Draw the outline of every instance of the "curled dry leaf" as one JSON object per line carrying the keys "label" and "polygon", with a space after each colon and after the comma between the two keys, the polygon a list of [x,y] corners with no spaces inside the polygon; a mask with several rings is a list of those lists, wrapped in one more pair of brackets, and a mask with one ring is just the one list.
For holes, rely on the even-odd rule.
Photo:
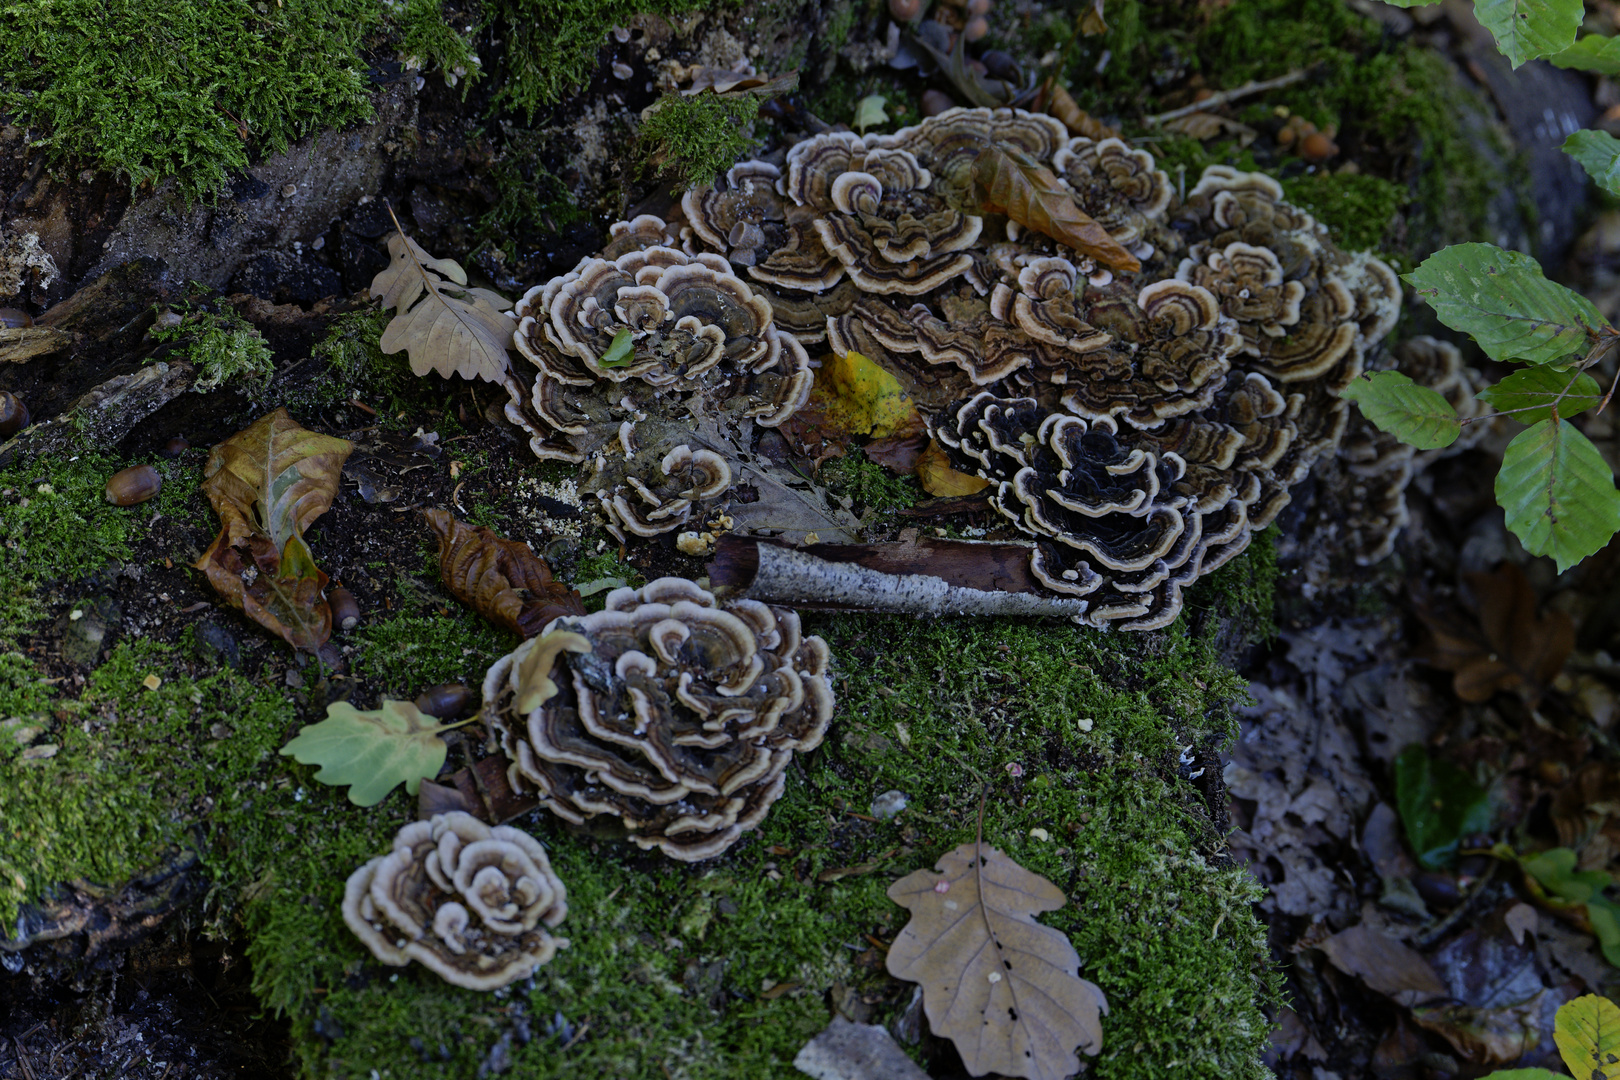
{"label": "curled dry leaf", "polygon": [[1538,614],[1535,593],[1519,566],[1506,562],[1494,572],[1465,575],[1476,601],[1474,625],[1457,617],[1449,618],[1420,608],[1418,612],[1433,636],[1428,662],[1454,673],[1453,689],[1463,701],[1482,703],[1499,691],[1515,691],[1534,703],[1562,669],[1575,644],[1574,627],[1568,615],[1555,609]]}
{"label": "curled dry leaf", "polygon": [[489,290],[467,287],[467,274],[456,261],[435,258],[401,232],[389,237],[390,265],[373,279],[369,295],[383,299],[384,307],[397,312],[381,336],[380,346],[384,354],[407,350],[413,372],[503,382],[509,371],[508,351],[518,324],[505,311],[511,307],[507,299]]}
{"label": "curled dry leaf", "polygon": [[1017,223],[1041,233],[1120,272],[1138,272],[1141,268],[1138,259],[1111,237],[1103,227],[1080,209],[1074,198],[1050,171],[1021,149],[991,145],[980,151],[973,162],[973,172],[983,210],[989,213],[1003,213]]}
{"label": "curled dry leaf", "polygon": [[337,492],[342,466],[354,446],[348,441],[301,428],[282,407],[212,449],[204,470],[203,489],[221,520],[222,530],[195,565],[227,601],[295,647],[314,651],[331,636],[331,612],[323,593],[329,577],[317,567],[301,533],[329,508]]}
{"label": "curled dry leaf", "polygon": [[582,615],[586,613],[578,593],[552,578],[548,565],[534,554],[528,544],[504,539],[487,528],[467,525],[441,509],[429,509],[422,514],[440,541],[439,557],[442,580],[451,594],[486,618],[526,638],[536,636],[552,619],[565,615]]}
{"label": "curled dry leaf", "polygon": [[889,951],[886,963],[889,974],[923,985],[925,1011],[933,1032],[953,1040],[970,1074],[995,1073],[1038,1080],[1062,1080],[1080,1070],[1075,1046],[1094,1056],[1102,1048],[1099,1012],[1107,1013],[1107,1001],[1099,986],[1078,977],[1079,958],[1065,934],[1034,921],[1033,915],[1062,907],[1066,897],[1053,883],[1027,870],[996,849],[968,842],[941,857],[934,872],[919,870],[895,882],[886,894],[913,914]]}
{"label": "curled dry leaf", "polygon": [[1067,89],[1050,77],[1042,88],[1045,99],[1045,111],[1061,120],[1073,134],[1099,141],[1106,138],[1119,137],[1120,131],[1096,118],[1080,107]]}
{"label": "curled dry leaf", "polygon": [[1207,112],[1197,112],[1163,122],[1164,128],[1203,142],[1219,136],[1234,136],[1242,147],[1248,147],[1257,137],[1259,133],[1255,129],[1230,118]]}

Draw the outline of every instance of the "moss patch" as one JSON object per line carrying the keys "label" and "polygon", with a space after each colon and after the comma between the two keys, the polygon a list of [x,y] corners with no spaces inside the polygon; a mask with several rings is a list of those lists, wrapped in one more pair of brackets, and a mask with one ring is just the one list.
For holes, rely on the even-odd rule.
{"label": "moss patch", "polygon": [[[174,326],[155,326],[150,333],[155,341],[177,343],[171,357],[191,362],[197,369],[198,375],[191,388],[198,392],[207,392],[229,383],[262,395],[275,371],[273,351],[259,330],[231,309],[188,302],[181,305],[181,322]],[[194,283],[193,291],[200,295],[207,291]]]}
{"label": "moss patch", "polygon": [[648,169],[671,176],[684,188],[710,183],[755,146],[751,128],[759,112],[760,100],[756,94],[726,95],[705,93],[689,96],[670,94],[661,100],[659,108],[644,122],[639,137]]}
{"label": "moss patch", "polygon": [[130,557],[131,512],[109,505],[103,497],[106,479],[123,466],[104,456],[86,451],[70,460],[44,458],[0,470],[0,643],[15,638],[41,617],[51,584],[80,577],[114,561]]}
{"label": "moss patch", "polygon": [[275,151],[314,129],[370,118],[371,112],[359,51],[365,35],[378,24],[380,9],[376,0],[287,0],[269,5],[241,0],[180,0],[159,4],[130,0],[58,0],[49,4],[15,4],[0,7],[0,106],[43,130],[36,146],[57,158],[76,157],[138,184],[175,176],[189,197],[218,191],[254,151]]}

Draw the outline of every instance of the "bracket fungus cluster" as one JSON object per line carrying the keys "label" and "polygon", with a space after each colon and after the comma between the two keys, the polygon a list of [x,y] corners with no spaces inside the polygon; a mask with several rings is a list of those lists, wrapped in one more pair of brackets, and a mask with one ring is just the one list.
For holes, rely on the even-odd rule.
{"label": "bracket fungus cluster", "polygon": [[547,933],[567,916],[566,889],[552,870],[542,845],[521,831],[507,826],[491,827],[464,812],[450,812],[409,824],[396,835],[391,853],[370,860],[349,877],[341,910],[346,924],[382,963],[400,967],[416,960],[454,985],[477,990],[494,990],[530,975],[569,942]]}
{"label": "bracket fungus cluster", "polygon": [[[724,511],[731,463],[752,452],[752,429],[734,426],[730,446],[684,443],[678,416],[660,435],[652,398],[679,387],[687,408],[762,426],[781,422],[805,400],[813,358],[856,350],[898,377],[956,468],[991,481],[990,500],[1010,528],[1033,538],[1032,571],[1054,593],[1085,599],[1087,622],[1137,629],[1165,626],[1180,611],[1182,587],[1237,554],[1289,501],[1289,491],[1345,433],[1346,405],[1337,396],[1393,325],[1401,304],[1397,276],[1374,256],[1344,254],[1271,177],[1213,166],[1181,200],[1151,155],[1116,138],[1071,137],[1058,119],[1015,109],[955,108],[891,134],[820,133],[798,142],[780,160],[741,162],[719,184],[686,193],[674,222],[645,216],[616,226],[608,250],[524,297],[517,344],[540,370],[533,389],[508,412],[529,427],[540,456],[593,457],[585,490],[596,492],[615,531],[647,534],[683,524],[700,503]],[[1016,201],[992,196],[986,162],[1007,159],[1028,182]],[[1082,221],[1090,245],[1059,221]]]}
{"label": "bracket fungus cluster", "polygon": [[604,610],[584,617],[557,619],[542,636],[528,640],[489,669],[483,688],[485,713],[512,763],[507,776],[515,791],[534,792],[550,811],[576,825],[602,814],[617,818],[635,844],[686,862],[715,857],[761,821],[784,789],[786,767],[794,751],[810,751],[820,744],[833,712],[826,644],[818,637],[804,637],[796,613],[749,600],[723,602],[688,580],[663,577],[643,587],[610,592]]}

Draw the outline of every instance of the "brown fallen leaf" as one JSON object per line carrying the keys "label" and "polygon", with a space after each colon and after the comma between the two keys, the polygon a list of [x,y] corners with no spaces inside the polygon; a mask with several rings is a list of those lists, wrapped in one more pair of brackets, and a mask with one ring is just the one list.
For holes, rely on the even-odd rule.
{"label": "brown fallen leaf", "polygon": [[438,537],[441,578],[452,595],[488,619],[526,638],[535,636],[556,616],[586,614],[578,592],[553,579],[547,563],[537,557],[527,543],[504,539],[485,527],[475,527],[457,520],[446,510],[428,509],[422,515]]}
{"label": "brown fallen leaf", "polygon": [[1100,1052],[1102,1035],[1099,1014],[1108,1012],[1102,989],[1078,976],[1079,958],[1065,934],[1034,921],[1034,914],[1059,908],[1067,901],[1056,886],[981,842],[963,844],[938,859],[935,872],[921,869],[895,882],[886,894],[913,915],[890,949],[885,966],[894,977],[922,983],[926,1013],[934,1033],[953,1040],[970,1074],[995,1073],[1038,1080],[1062,1080],[1080,1070],[1077,1046],[1090,1056]]}
{"label": "brown fallen leaf", "polygon": [[1068,90],[1049,76],[1043,87],[1036,107],[1039,112],[1044,101],[1044,111],[1056,117],[1065,124],[1072,134],[1096,140],[1120,136],[1120,131],[1092,116],[1079,106]]}
{"label": "brown fallen leaf", "polygon": [[1017,224],[1028,227],[1095,259],[1118,272],[1139,272],[1140,262],[1079,207],[1071,193],[1061,185],[1055,176],[1031,156],[1016,147],[987,146],[976,155],[972,171],[984,212],[1005,214]]}
{"label": "brown fallen leaf", "polygon": [[1164,122],[1164,128],[1203,142],[1221,135],[1234,136],[1242,147],[1248,147],[1258,136],[1257,130],[1230,118],[1207,112],[1196,112],[1186,116],[1175,118]]}
{"label": "brown fallen leaf", "polygon": [[397,313],[381,334],[380,346],[384,354],[407,350],[412,371],[418,375],[436,374],[502,383],[510,369],[507,349],[512,347],[517,322],[504,312],[511,306],[505,298],[489,290],[467,287],[467,272],[453,260],[434,258],[402,232],[389,236],[390,265],[373,279],[369,295],[382,298],[384,307]]}
{"label": "brown fallen leaf", "polygon": [[1104,0],[1091,0],[1083,8],[1077,22],[1081,34],[1091,36],[1106,33],[1108,28],[1104,19]]}
{"label": "brown fallen leaf", "polygon": [[1406,1007],[1411,1007],[1445,996],[1447,988],[1427,960],[1412,948],[1382,932],[1359,923],[1328,938],[1319,946],[1332,964],[1341,971],[1359,977],[1371,989]]}
{"label": "brown fallen leaf", "polygon": [[329,577],[317,567],[301,533],[311,522],[329,509],[336,494],[343,464],[354,446],[348,441],[301,428],[282,407],[213,448],[204,469],[203,489],[221,520],[221,532],[195,565],[226,600],[296,648],[314,651],[331,636],[331,612],[323,593]]}
{"label": "brown fallen leaf", "polygon": [[900,475],[910,475],[916,471],[919,459],[930,441],[925,433],[916,434],[893,435],[873,440],[862,448],[867,459]]}
{"label": "brown fallen leaf", "polygon": [[931,440],[926,448],[922,451],[917,460],[916,473],[923,488],[931,495],[943,497],[957,497],[974,495],[990,485],[989,480],[960,472],[952,468],[947,457],[935,441]]}
{"label": "brown fallen leaf", "polygon": [[1474,621],[1421,609],[1417,612],[1432,634],[1427,661],[1454,674],[1453,687],[1458,697],[1467,702],[1483,703],[1499,691],[1513,691],[1534,704],[1562,669],[1575,643],[1574,627],[1568,615],[1554,609],[1538,615],[1535,594],[1521,568],[1506,561],[1494,573],[1464,576],[1475,596]]}
{"label": "brown fallen leaf", "polygon": [[798,87],[799,73],[795,70],[774,77],[754,72],[751,67],[742,71],[714,66],[696,64],[686,69],[686,77],[691,80],[690,85],[680,91],[682,95],[691,96],[709,89],[717,94],[731,94],[752,93],[762,96],[772,96],[790,92]]}

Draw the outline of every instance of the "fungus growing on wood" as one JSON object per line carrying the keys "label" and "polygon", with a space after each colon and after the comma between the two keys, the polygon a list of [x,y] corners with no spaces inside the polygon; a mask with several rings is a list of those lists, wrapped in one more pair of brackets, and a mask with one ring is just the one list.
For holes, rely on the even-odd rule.
{"label": "fungus growing on wood", "polygon": [[1171,202],[1173,190],[1167,174],[1157,167],[1152,155],[1144,150],[1132,149],[1119,138],[1107,138],[1100,141],[1075,137],[1052,156],[1052,171],[1070,187],[1082,209],[1106,229],[1112,238],[1145,259],[1152,251],[1137,251],[1145,242],[1150,222],[1162,219]]}
{"label": "fungus growing on wood", "polygon": [[759,823],[783,790],[785,769],[795,750],[808,751],[820,744],[833,712],[826,644],[818,637],[802,637],[796,612],[751,601],[717,602],[713,595],[685,579],[663,577],[638,590],[625,588],[610,593],[604,610],[581,618],[560,619],[540,638],[532,639],[490,668],[484,683],[485,713],[510,759],[509,781],[517,791],[535,791],[548,810],[577,825],[601,814],[619,818],[629,840],[681,861],[716,857]]}
{"label": "fungus growing on wood", "polygon": [[566,889],[551,868],[543,846],[521,831],[507,826],[491,827],[464,812],[450,812],[409,824],[396,835],[391,852],[368,861],[349,877],[341,909],[345,923],[383,964],[402,966],[416,960],[454,985],[477,990],[494,990],[530,975],[569,942],[547,933],[567,916]]}

